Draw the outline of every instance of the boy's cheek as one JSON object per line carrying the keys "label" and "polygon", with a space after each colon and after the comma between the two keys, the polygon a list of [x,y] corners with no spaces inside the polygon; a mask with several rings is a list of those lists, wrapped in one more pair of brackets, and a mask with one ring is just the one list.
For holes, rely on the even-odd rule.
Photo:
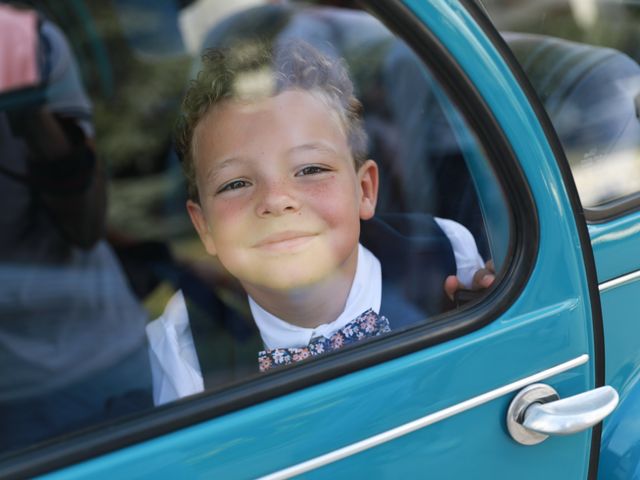
{"label": "boy's cheek", "polygon": [[250,206],[246,199],[240,195],[228,195],[222,196],[209,197],[206,207],[208,220],[211,225],[224,225],[236,223],[241,218],[246,215]]}

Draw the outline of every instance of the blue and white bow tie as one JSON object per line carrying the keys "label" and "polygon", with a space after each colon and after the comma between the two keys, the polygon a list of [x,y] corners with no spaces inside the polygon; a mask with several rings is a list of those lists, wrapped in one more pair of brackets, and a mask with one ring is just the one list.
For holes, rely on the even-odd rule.
{"label": "blue and white bow tie", "polygon": [[313,338],[307,347],[295,348],[279,348],[260,351],[258,357],[260,371],[264,372],[274,367],[285,365],[336,350],[365,338],[377,336],[391,331],[388,319],[369,309],[350,322],[333,334],[330,338],[320,337]]}

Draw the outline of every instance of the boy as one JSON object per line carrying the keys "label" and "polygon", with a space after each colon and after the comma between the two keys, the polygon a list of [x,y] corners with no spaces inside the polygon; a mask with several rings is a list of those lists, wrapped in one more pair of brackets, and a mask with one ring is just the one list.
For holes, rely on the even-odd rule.
{"label": "boy", "polygon": [[[436,298],[424,292],[430,288],[440,297],[443,286],[451,297],[460,284],[470,286],[476,273],[476,287],[488,286],[494,276],[483,277],[482,262],[472,237],[464,227],[450,220],[411,217],[394,219],[388,224],[373,221],[378,191],[378,170],[375,161],[366,158],[366,138],[360,117],[360,104],[353,94],[353,86],[343,65],[326,57],[307,44],[292,41],[269,53],[250,45],[232,52],[210,51],[204,58],[204,67],[186,95],[183,105],[185,116],[178,142],[189,189],[188,213],[206,249],[242,284],[266,350],[259,353],[260,371],[307,358],[367,337],[379,335],[427,316],[407,300],[402,268],[416,262],[427,266],[430,287],[409,282],[422,298]],[[202,376],[183,298],[178,292],[160,318],[147,327],[150,341],[156,404],[203,390]],[[419,233],[418,248],[405,248],[395,228],[400,225]],[[359,241],[368,236],[378,252],[391,252],[389,263],[383,262]]]}

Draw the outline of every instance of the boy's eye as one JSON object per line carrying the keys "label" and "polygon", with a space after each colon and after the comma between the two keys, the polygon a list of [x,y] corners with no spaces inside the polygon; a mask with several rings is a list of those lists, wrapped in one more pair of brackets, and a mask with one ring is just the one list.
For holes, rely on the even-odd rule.
{"label": "boy's eye", "polygon": [[243,188],[249,185],[249,182],[244,180],[234,180],[222,186],[216,193],[220,193],[226,191],[234,190],[238,189]]}
{"label": "boy's eye", "polygon": [[314,166],[307,166],[301,169],[296,175],[297,176],[313,175],[316,174],[324,172],[329,171],[327,168],[313,165]]}

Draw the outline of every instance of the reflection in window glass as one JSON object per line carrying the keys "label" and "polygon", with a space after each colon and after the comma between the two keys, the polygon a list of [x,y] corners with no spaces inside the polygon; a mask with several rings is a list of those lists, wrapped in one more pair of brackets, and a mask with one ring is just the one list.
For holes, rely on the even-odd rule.
{"label": "reflection in window glass", "polygon": [[[0,442],[0,451],[24,447],[47,438],[151,406],[151,382],[144,329],[147,315],[132,291],[111,247],[104,237],[106,206],[104,168],[93,147],[95,133],[91,115],[92,105],[79,75],[78,65],[65,34],[58,26],[33,10],[0,4],[0,29],[2,41],[2,91],[0,115],[0,181],[4,207],[0,216],[0,316],[2,320],[0,358],[0,416],[3,432]],[[32,48],[15,48],[26,43]]]}
{"label": "reflection in window glass", "polygon": [[538,2],[487,0],[485,4],[499,29],[517,57],[541,99],[556,129],[570,164],[584,207],[597,207],[640,191],[640,123],[638,111],[640,103],[640,73],[637,24],[640,17],[640,9],[637,2],[574,1]]}
{"label": "reflection in window glass", "polygon": [[41,2],[39,11],[0,4],[2,45],[33,42],[34,58],[7,58],[26,67],[21,78],[7,79],[0,93],[0,181],[12,205],[2,213],[0,313],[3,367],[0,414],[9,431],[0,449],[5,452],[139,412],[205,390],[214,391],[283,367],[439,318],[440,314],[481,298],[506,260],[509,212],[485,155],[442,89],[412,51],[372,16],[358,9],[265,2],[189,2],[126,0],[96,2]]}

